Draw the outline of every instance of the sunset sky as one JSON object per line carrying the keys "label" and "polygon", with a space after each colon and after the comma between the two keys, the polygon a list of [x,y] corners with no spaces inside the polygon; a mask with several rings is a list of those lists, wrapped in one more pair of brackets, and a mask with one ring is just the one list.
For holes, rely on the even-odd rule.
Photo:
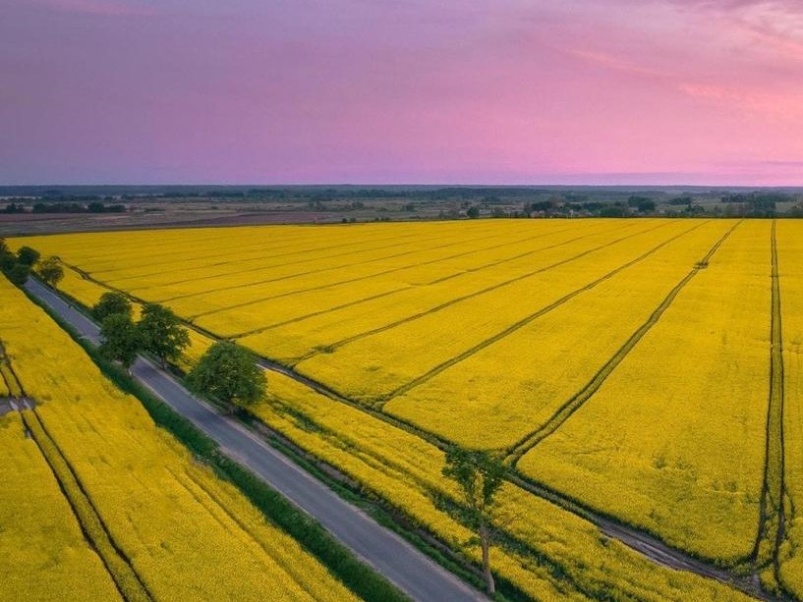
{"label": "sunset sky", "polygon": [[69,183],[217,183],[221,184],[378,183],[803,185],[803,0],[1,0],[0,5],[0,184]]}

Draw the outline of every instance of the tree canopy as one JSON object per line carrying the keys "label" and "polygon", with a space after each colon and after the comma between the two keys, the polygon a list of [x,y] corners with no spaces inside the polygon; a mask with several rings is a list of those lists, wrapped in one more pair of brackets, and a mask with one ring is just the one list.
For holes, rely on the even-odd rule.
{"label": "tree canopy", "polygon": [[40,253],[36,250],[27,246],[21,246],[17,252],[17,262],[32,268],[40,259]]}
{"label": "tree canopy", "polygon": [[168,361],[173,362],[178,360],[183,350],[190,345],[189,335],[179,319],[169,308],[156,304],[148,304],[143,309],[141,318],[138,324],[143,350],[153,354],[158,357],[164,369]]}
{"label": "tree canopy", "polygon": [[59,282],[64,278],[64,271],[57,256],[50,256],[39,264],[37,271],[40,277],[46,284],[52,288],[55,288]]}
{"label": "tree canopy", "polygon": [[501,461],[486,451],[471,451],[455,446],[448,449],[446,455],[446,464],[441,473],[456,482],[462,495],[462,508],[459,516],[468,527],[477,533],[482,551],[483,570],[486,581],[486,587],[489,594],[495,594],[495,585],[490,566],[490,548],[492,541],[492,522],[496,505],[495,496],[503,483],[505,468]]}
{"label": "tree canopy", "polygon": [[102,355],[114,361],[118,361],[124,368],[129,369],[141,348],[141,337],[138,329],[129,316],[122,313],[115,313],[107,316],[102,322],[100,332],[103,340],[99,349]]}
{"label": "tree canopy", "polygon": [[216,343],[208,349],[188,375],[188,383],[195,392],[231,405],[246,405],[256,402],[263,396],[267,381],[263,370],[257,365],[256,358],[250,351],[230,341],[222,341]]}
{"label": "tree canopy", "polygon": [[91,310],[92,317],[97,321],[101,322],[107,317],[116,314],[122,314],[126,316],[130,319],[132,315],[132,307],[130,302],[124,294],[117,292],[105,292]]}

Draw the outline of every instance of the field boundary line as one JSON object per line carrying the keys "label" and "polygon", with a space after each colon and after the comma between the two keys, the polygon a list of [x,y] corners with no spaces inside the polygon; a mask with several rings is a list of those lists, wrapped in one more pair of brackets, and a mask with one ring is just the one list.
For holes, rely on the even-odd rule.
{"label": "field boundary line", "polygon": [[[144,277],[170,274],[181,270],[181,268],[174,268],[172,269],[121,277],[116,281],[122,281]],[[319,247],[312,250],[326,250],[358,245],[366,241],[361,241],[355,242],[351,240],[347,242],[334,245]],[[230,260],[209,264],[214,267],[231,264],[236,264],[240,260]],[[292,251],[292,252],[275,255],[272,255],[273,258],[282,257],[286,257],[310,251]],[[205,259],[211,257],[220,257],[220,251],[212,254],[193,257],[193,259]],[[248,252],[250,253],[260,253],[260,256],[246,261],[255,261],[264,256],[266,250],[262,249]],[[292,265],[315,260],[315,258],[290,262],[282,265]],[[99,270],[95,273],[101,274],[123,270],[127,268],[119,268],[115,270]],[[325,256],[324,259],[336,257],[357,251],[350,251],[346,253],[339,253]],[[385,238],[381,237],[369,239],[368,243],[379,242],[385,242]],[[180,263],[187,260],[182,258],[163,263]],[[385,245],[372,250],[379,250],[391,247],[395,245]],[[189,279],[182,281],[177,281],[177,283],[186,282],[190,282],[196,279]],[[153,256],[148,256],[142,259],[154,257],[159,258],[160,254]],[[240,272],[244,273],[253,270],[249,268]],[[414,235],[409,235],[404,238],[412,238]]]}
{"label": "field boundary line", "polygon": [[[357,305],[413,288],[410,284],[398,289],[363,298],[331,308],[315,312],[234,335],[231,339],[238,339],[257,334],[276,328]],[[458,277],[488,269],[510,261],[514,261],[533,254],[565,245],[598,233],[585,235],[525,252],[499,261],[491,262],[477,268],[460,272],[428,282],[423,286],[431,286]],[[321,351],[314,349],[297,359],[293,363],[298,363],[310,358]],[[351,341],[353,337],[345,339],[326,346],[327,350],[336,348]],[[529,239],[522,239],[489,248],[496,248],[516,244]],[[373,334],[374,330],[359,334],[354,339]],[[449,258],[445,258],[409,267],[415,267],[429,263],[435,263]],[[472,252],[456,255],[451,258],[476,252]],[[380,329],[393,326],[383,325]]]}
{"label": "field boundary line", "polygon": [[[339,281],[334,283],[314,286],[265,297],[225,307],[199,313],[186,318],[193,321],[199,318],[259,304],[263,302],[345,285],[382,276],[393,273],[439,262],[444,261],[472,253],[477,251],[463,252],[451,256],[412,265],[405,265],[381,271],[376,273]],[[219,292],[254,286],[293,278],[320,272],[326,272],[339,269],[344,266],[336,266],[306,273],[290,275],[275,279],[250,283],[236,287],[232,287],[218,290]],[[349,266],[360,265],[390,259],[421,252],[417,249],[378,259],[372,259],[354,263]],[[460,241],[434,247],[428,250],[438,249],[456,245]],[[207,294],[203,292],[181,297],[185,298]],[[175,297],[164,300],[167,301],[178,299]],[[660,224],[655,229],[662,227],[666,224]]]}
{"label": "field boundary line", "polygon": [[439,374],[463,361],[526,326],[537,319],[561,306],[577,296],[592,289],[657,252],[662,248],[703,225],[699,224],[666,240],[639,256],[631,260],[587,284],[565,295],[559,299],[518,321],[499,332],[433,368],[427,372],[396,389],[385,396],[378,398],[375,404],[382,408],[389,400],[404,394],[430,380]]}
{"label": "field boundary line", "polygon": [[[453,299],[389,323],[345,338],[326,346],[325,350],[313,349],[302,356],[294,360],[294,364],[303,362],[321,353],[330,353],[336,349],[352,342],[378,334],[437,312],[450,306],[469,299],[474,298],[539,274],[579,258],[589,253],[598,251],[631,237],[647,233],[664,226],[663,223],[655,228],[650,228],[616,240],[608,242],[577,255],[493,285]],[[487,264],[479,268],[441,278],[427,284],[427,286],[441,283],[454,278],[492,268],[508,261],[513,261],[528,255],[562,246],[590,236],[586,235],[527,252],[508,259]],[[262,332],[284,324],[282,323],[258,330]],[[320,314],[328,312],[317,312]]]}
{"label": "field boundary line", "polygon": [[14,390],[9,387],[14,399],[21,404],[19,408],[13,401],[11,407],[19,412],[26,432],[35,443],[69,506],[87,543],[98,556],[121,596],[127,602],[153,602],[155,599],[135,570],[129,558],[116,542],[74,469],[39,417],[35,407],[36,401],[28,396],[12,365],[4,347],[0,343],[0,365],[8,370],[3,370],[3,379],[11,386],[10,380],[14,380]]}
{"label": "field boundary line", "polygon": [[772,288],[770,334],[770,373],[765,440],[765,462],[761,496],[758,532],[751,560],[753,573],[759,578],[762,569],[772,566],[773,586],[781,587],[779,555],[785,536],[786,519],[784,499],[786,495],[785,471],[784,417],[785,395],[781,298],[776,228],[777,220],[773,219],[771,234],[771,278]]}
{"label": "field boundary line", "polygon": [[[163,299],[163,301],[169,301],[188,298],[216,291],[230,290],[286,280],[292,278],[341,269],[343,265],[338,265],[298,273],[285,276],[252,282],[222,289],[212,289],[199,293],[189,293]],[[457,254],[414,265],[426,265],[475,253],[479,253],[491,250],[553,235],[554,231],[540,236],[529,236],[489,246],[462,252]],[[170,284],[178,284],[228,276],[234,274],[239,274],[292,265],[296,263],[303,263],[336,257],[357,252],[352,251],[347,253],[328,256],[321,258],[314,258],[297,262],[254,268],[199,278],[193,278],[174,282]],[[369,259],[347,264],[350,266],[361,265],[398,257],[423,250],[417,248],[416,250],[378,258]],[[426,250],[441,249],[461,244],[461,240],[453,241]],[[484,241],[490,239],[498,239],[498,234],[495,233],[475,239],[471,242]],[[386,247],[380,247],[378,250],[399,246],[399,243]],[[569,228],[557,231],[558,233],[567,231]],[[404,238],[416,238],[412,235]]]}
{"label": "field boundary line", "polygon": [[666,296],[647,319],[627,340],[580,391],[564,402],[551,418],[540,427],[522,438],[506,450],[505,461],[515,467],[521,457],[557,430],[583,405],[592,397],[632,350],[660,319],[686,285],[702,270],[706,268],[711,258],[741,222],[737,222],[717,241],[701,260],[694,265],[690,272],[685,275]]}
{"label": "field boundary line", "polygon": [[[549,490],[545,487],[510,471],[506,479],[511,483],[589,522],[602,532],[638,553],[644,558],[658,565],[691,572],[705,578],[725,583],[762,600],[773,601],[780,599],[741,582],[741,577],[717,568],[710,559],[697,558],[688,552],[664,543],[653,534],[622,522],[563,494]],[[333,401],[347,405],[389,425],[412,434],[443,450],[448,447],[449,442],[408,422],[344,397],[320,382],[300,374],[293,369],[263,357],[258,357],[258,363],[265,370],[281,373]],[[202,332],[214,340],[221,339],[212,333],[190,326]],[[49,307],[48,303],[38,298],[40,293],[28,290],[30,294]],[[65,295],[60,291],[50,291],[57,295]],[[260,421],[268,431],[272,429]],[[314,452],[303,450],[314,457]],[[695,568],[698,563],[700,568]]]}
{"label": "field boundary line", "polygon": [[[289,274],[261,280],[252,281],[234,286],[204,290],[200,292],[187,293],[161,299],[162,302],[178,300],[201,296],[212,293],[243,289],[276,282],[280,282],[310,275],[336,271],[344,268],[343,263],[307,271]],[[182,283],[226,277],[233,275],[285,267],[294,264],[290,263],[254,268],[183,281]],[[347,267],[357,266],[394,259],[415,253],[421,253],[422,249],[415,249],[380,257],[376,257],[349,263]],[[404,269],[408,269],[413,266],[402,266],[388,270],[377,272],[376,274],[345,281],[341,284],[346,284],[375,276],[379,276]],[[427,252],[459,245],[460,241],[453,241],[426,249]],[[431,260],[418,265],[424,265],[466,254],[464,252],[437,260]],[[386,249],[407,245],[409,243],[403,242],[379,248]],[[324,286],[307,289],[301,289],[288,294],[294,294],[325,287]],[[314,258],[306,261],[319,262],[320,258]],[[209,313],[215,313],[226,309],[219,309]],[[325,286],[334,286],[340,283],[335,283]],[[481,239],[490,238],[495,236],[489,236]],[[208,315],[204,313],[196,316]],[[354,251],[345,255],[358,252]]]}
{"label": "field boundary line", "polygon": [[20,412],[26,428],[49,467],[73,513],[87,541],[98,555],[122,597],[128,602],[151,602],[155,599],[134,568],[129,557],[118,545],[72,466],[38,416],[35,409]]}

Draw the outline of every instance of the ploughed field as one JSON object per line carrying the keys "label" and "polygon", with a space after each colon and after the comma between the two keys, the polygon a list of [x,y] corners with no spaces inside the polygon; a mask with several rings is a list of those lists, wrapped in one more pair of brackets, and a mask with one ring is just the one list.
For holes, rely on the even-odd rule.
{"label": "ploughed field", "polygon": [[13,241],[59,257],[70,269],[59,288],[89,306],[107,289],[121,290],[140,301],[166,304],[196,329],[185,366],[193,363],[213,337],[230,338],[339,394],[324,396],[282,374],[269,374],[268,399],[253,410],[259,418],[316,456],[335,465],[442,539],[456,541],[469,535],[432,500],[434,492],[453,494],[439,476],[443,442],[495,451],[513,468],[522,481],[507,484],[502,496],[503,530],[511,540],[499,552],[498,573],[533,597],[601,598],[609,590],[640,599],[725,599],[738,594],[714,582],[659,567],[600,535],[594,526],[522,487],[528,482],[554,491],[565,502],[652,534],[671,547],[740,575],[757,574],[767,590],[803,600],[803,404],[800,350],[803,333],[803,223],[787,220],[607,220],[484,220],[461,222],[199,229],[32,237]]}

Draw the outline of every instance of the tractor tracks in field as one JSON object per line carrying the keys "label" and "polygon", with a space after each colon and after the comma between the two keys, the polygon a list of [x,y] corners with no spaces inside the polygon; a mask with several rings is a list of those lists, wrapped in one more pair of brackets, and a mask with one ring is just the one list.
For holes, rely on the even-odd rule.
{"label": "tractor tracks in field", "polygon": [[[127,276],[114,280],[118,282],[152,276],[171,274],[177,271],[176,267],[170,269]],[[340,252],[330,255],[325,255],[319,258],[316,257],[283,263],[282,265],[293,265],[352,254],[358,251],[350,250],[345,252]],[[316,248],[305,252],[324,251],[346,247],[359,247],[360,242],[349,241],[339,244]],[[231,260],[221,261],[203,265],[204,268],[216,267],[233,264],[242,264],[242,258]],[[153,259],[159,259],[160,265],[181,263],[186,262],[186,258],[163,261],[164,251],[160,251]],[[257,251],[248,251],[249,254],[258,254],[256,258],[249,258],[244,261],[254,261],[263,259],[268,249],[263,248]],[[279,253],[271,255],[273,259],[298,255],[299,251],[291,251],[287,253]],[[208,276],[197,278],[189,278],[182,280],[170,281],[174,284],[196,281],[211,278]],[[202,259],[221,256],[217,249],[213,254],[193,256],[193,259]],[[260,268],[247,268],[226,274],[245,273],[259,269],[264,269],[264,265]],[[370,243],[378,242],[382,243],[386,242],[386,238],[379,237],[366,241]],[[369,250],[373,251],[382,250],[399,244],[384,245]],[[96,274],[107,274],[118,270],[96,270]],[[413,234],[401,238],[414,238]]]}
{"label": "tractor tracks in field", "polygon": [[[624,524],[563,494],[548,489],[542,485],[531,481],[511,470],[507,477],[511,483],[568,511],[595,525],[605,535],[620,542],[644,557],[662,566],[694,573],[702,577],[723,583],[762,600],[772,601],[785,599],[762,591],[756,582],[745,578],[731,569],[717,567],[705,560],[696,558],[688,553],[669,546],[652,535]],[[262,357],[259,362],[264,369],[279,372],[324,396],[359,410],[390,425],[411,433],[442,449],[448,446],[449,442],[402,420],[390,416],[376,408],[372,408],[344,396],[320,382],[300,374],[293,369]],[[709,259],[724,240],[739,224],[737,222],[694,268],[695,273],[706,266]],[[189,326],[217,341],[221,338],[200,328]]]}
{"label": "tractor tracks in field", "polygon": [[[403,265],[373,273],[327,284],[298,289],[275,295],[271,295],[224,307],[199,313],[187,318],[193,321],[199,318],[259,304],[265,302],[311,292],[334,288],[348,284],[352,284],[423,266],[429,265],[479,252],[482,250],[464,251],[445,257],[426,261],[413,265]],[[420,250],[412,250],[379,259],[370,259],[350,264],[349,267],[400,257],[420,252]],[[236,287],[227,288],[226,290],[256,286],[273,282],[287,280],[305,274],[298,274],[263,281],[259,281]],[[491,249],[533,239],[528,237],[516,241],[512,241],[492,246]],[[239,338],[265,330],[265,328],[260,328],[242,333],[238,333],[235,338]],[[326,272],[339,269],[344,266],[335,266],[313,271],[308,273]],[[504,261],[511,261],[524,256],[538,252],[540,250],[532,250]],[[460,243],[451,242],[444,245],[440,245],[430,248],[433,250],[453,246]],[[388,292],[392,294],[411,287],[408,285]],[[552,246],[560,246],[571,241],[565,241]],[[276,327],[281,324],[275,324],[270,327]],[[171,298],[164,301],[169,301],[176,298]],[[197,296],[193,294],[186,297]],[[657,228],[663,227],[662,223]]]}
{"label": "tractor tracks in field", "polygon": [[[256,280],[233,286],[228,286],[221,289],[211,289],[200,292],[182,294],[162,299],[161,303],[195,297],[217,292],[237,290],[256,287],[261,285],[290,280],[301,277],[335,271],[342,269],[344,265],[336,265],[260,280]],[[405,265],[354,278],[323,285],[301,289],[275,296],[263,297],[234,306],[214,310],[194,315],[193,319],[204,316],[258,303],[276,298],[318,290],[343,284],[348,284],[400,271],[412,267]],[[380,257],[374,257],[349,263],[347,267],[352,267],[390,260],[421,252],[419,248]],[[189,282],[232,276],[231,275],[276,268],[276,266],[261,267],[194,279],[184,281]],[[414,265],[427,265],[465,255],[475,251],[466,251],[442,258],[427,261]],[[461,241],[452,241],[431,247],[427,251],[432,251],[460,245]],[[407,247],[409,243],[402,242],[381,248]],[[299,263],[314,262],[319,262],[319,259],[310,259]],[[480,239],[495,238],[491,235]],[[353,251],[342,255],[354,254]],[[293,265],[289,263],[281,266]]]}
{"label": "tractor tracks in field", "polygon": [[514,468],[521,457],[557,430],[581,407],[594,395],[613,372],[660,319],[686,285],[702,270],[706,268],[710,260],[741,222],[737,222],[729,229],[675,286],[667,295],[648,318],[631,336],[624,344],[602,367],[583,388],[560,406],[556,413],[539,428],[526,435],[506,450],[504,459]]}
{"label": "tractor tracks in field", "polygon": [[773,220],[771,236],[771,275],[772,289],[771,302],[770,377],[766,431],[764,479],[762,486],[758,535],[751,558],[752,570],[756,579],[770,582],[771,587],[782,588],[779,576],[779,555],[781,545],[785,538],[786,520],[785,446],[784,441],[784,410],[785,400],[781,293],[776,231],[777,220]]}
{"label": "tractor tracks in field", "polygon": [[[317,348],[295,359],[293,363],[298,364],[320,353],[331,353],[338,348],[355,341],[396,327],[405,323],[410,322],[460,302],[489,292],[551,269],[578,257],[573,257],[555,264],[538,269],[460,297],[385,325],[344,338],[325,346],[325,351]],[[408,285],[401,288],[356,300],[323,310],[318,311],[234,335],[231,339],[238,339],[257,334],[311,318],[354,306],[411,289]],[[600,233],[592,233],[527,251],[511,257],[489,263],[428,282],[426,286],[436,285],[458,277],[474,274],[483,270],[493,268],[531,255],[563,246]],[[599,250],[622,239],[592,249]],[[500,246],[507,246],[516,242],[510,242]]]}
{"label": "tractor tracks in field", "polygon": [[[508,482],[577,516],[598,528],[603,535],[619,542],[653,563],[670,569],[690,572],[704,578],[716,581],[734,588],[757,599],[769,602],[781,602],[785,600],[764,591],[752,580],[727,568],[721,568],[710,562],[673,547],[651,534],[623,523],[619,520],[568,496],[524,477],[511,468],[505,477]],[[369,416],[415,436],[442,450],[448,449],[450,442],[411,423],[347,398],[320,382],[298,373],[293,369],[260,356],[257,363],[265,370],[282,374],[327,398],[357,410]]]}
{"label": "tractor tracks in field", "polygon": [[38,415],[35,400],[27,395],[3,350],[0,345],[1,362],[9,369],[2,374],[14,396],[9,402],[10,408],[19,412],[27,436],[35,443],[73,514],[87,544],[97,555],[122,598],[126,602],[153,602],[155,598],[137,573],[130,559],[115,540],[73,467],[51,435]]}
{"label": "tractor tracks in field", "polygon": [[[567,294],[546,306],[518,321],[468,349],[436,366],[425,373],[399,387],[377,401],[375,405],[379,408],[383,407],[388,401],[406,393],[430,380],[436,376],[524,327],[539,318],[563,305],[577,296],[594,288],[600,284],[611,279],[621,272],[641,262],[658,251],[662,248],[703,225],[699,224],[662,242],[644,253],[581,287]],[[588,251],[573,258],[574,259],[593,251]]]}
{"label": "tractor tracks in field", "polygon": [[[372,329],[349,336],[325,346],[324,350],[317,348],[294,360],[294,365],[303,362],[321,353],[332,353],[337,349],[348,344],[392,329],[425,317],[462,302],[475,298],[546,272],[581,258],[591,253],[602,250],[629,238],[650,232],[663,226],[659,226],[655,228],[637,232],[603,244],[573,256],[481,289],[449,300],[435,306]],[[586,235],[527,252],[501,261],[492,262],[467,271],[454,274],[432,281],[427,285],[436,285],[467,274],[471,275],[486,269],[497,267],[503,263],[516,260],[525,256],[563,246],[590,236]],[[257,330],[261,332],[289,323],[290,321]],[[296,321],[312,316],[306,316]]]}

